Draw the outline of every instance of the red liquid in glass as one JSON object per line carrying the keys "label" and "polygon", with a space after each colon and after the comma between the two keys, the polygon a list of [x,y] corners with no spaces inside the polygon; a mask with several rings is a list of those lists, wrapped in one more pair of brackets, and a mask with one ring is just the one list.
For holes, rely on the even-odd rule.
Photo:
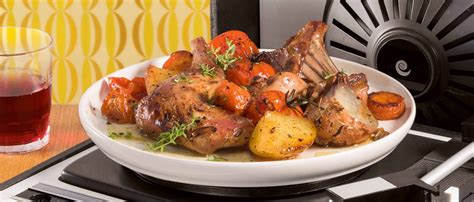
{"label": "red liquid in glass", "polygon": [[49,82],[45,81],[42,77],[26,73],[18,72],[12,73],[12,71],[3,74],[0,70],[0,146],[7,146],[27,144],[38,140],[44,137],[48,129],[49,123],[49,116],[51,105],[51,86]]}

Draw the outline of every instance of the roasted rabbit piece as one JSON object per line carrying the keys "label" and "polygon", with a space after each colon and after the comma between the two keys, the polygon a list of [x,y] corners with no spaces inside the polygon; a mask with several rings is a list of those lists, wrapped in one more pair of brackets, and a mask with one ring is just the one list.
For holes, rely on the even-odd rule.
{"label": "roasted rabbit piece", "polygon": [[357,95],[349,84],[347,76],[340,73],[334,77],[335,81],[328,91],[322,97],[317,100],[316,104],[308,108],[306,112],[307,116],[314,119],[316,126],[318,130],[318,134],[316,142],[321,145],[344,146],[348,146],[364,142],[369,139],[374,132],[376,132],[378,126],[378,122],[369,109],[363,99],[359,99]]}
{"label": "roasted rabbit piece", "polygon": [[[136,114],[137,125],[141,130],[151,137],[158,138],[162,132],[165,132],[180,124],[190,123],[193,118],[198,118],[196,125],[186,131],[186,136],[182,136],[177,139],[177,143],[197,152],[204,154],[209,154],[221,148],[234,147],[241,146],[247,144],[253,129],[252,123],[246,118],[233,114],[208,103],[213,99],[216,89],[224,79],[224,72],[216,66],[212,57],[208,54],[209,48],[203,38],[198,38],[192,41],[193,55],[193,60],[191,69],[166,80],[148,96],[142,99],[138,106]],[[199,67],[204,64],[214,68],[217,74],[213,77],[203,76],[199,70]]]}
{"label": "roasted rabbit piece", "polygon": [[324,38],[326,32],[328,28],[326,24],[320,21],[310,21],[294,36],[289,39],[284,46],[285,47],[269,52],[263,52],[253,58],[256,61],[263,61],[271,65],[279,72],[285,71],[294,73],[312,82],[314,95],[317,97],[319,92],[323,91],[327,82],[326,78],[331,75],[334,75],[340,71],[329,58],[325,49]]}
{"label": "roasted rabbit piece", "polygon": [[309,95],[310,104],[305,111],[305,115],[314,120],[318,129],[318,136],[316,142],[321,145],[348,146],[366,141],[377,130],[378,122],[367,107],[367,95],[368,87],[366,75],[360,74],[347,75],[341,72],[333,63],[326,51],[324,43],[324,37],[328,27],[323,22],[317,21],[311,21],[306,24],[295,36],[289,39],[283,48],[270,52],[263,53],[253,58],[256,60],[262,60],[272,65],[279,71],[287,71],[292,72],[309,81],[310,88],[312,89]]}

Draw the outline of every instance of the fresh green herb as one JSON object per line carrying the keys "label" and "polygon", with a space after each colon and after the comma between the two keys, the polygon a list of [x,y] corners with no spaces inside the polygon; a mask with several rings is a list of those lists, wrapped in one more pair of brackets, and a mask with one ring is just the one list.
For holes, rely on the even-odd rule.
{"label": "fresh green herb", "polygon": [[310,103],[309,99],[305,98],[307,97],[300,96],[296,96],[296,91],[293,89],[292,91],[288,91],[285,95],[286,103],[287,101],[287,106],[294,108],[295,108],[298,106],[306,105],[306,104]]}
{"label": "fresh green herb", "polygon": [[184,82],[189,84],[190,83],[194,82],[186,77],[187,76],[181,75],[179,75],[175,77],[174,81],[178,83],[183,83],[181,82],[185,83]]}
{"label": "fresh green herb", "polygon": [[235,57],[234,55],[236,48],[235,44],[233,44],[232,40],[230,40],[226,38],[226,43],[228,47],[224,54],[219,54],[220,48],[221,47],[215,48],[211,46],[211,50],[209,53],[215,56],[215,60],[216,64],[220,66],[224,71],[232,64],[240,59],[239,57]]}
{"label": "fresh green herb", "polygon": [[108,134],[109,132],[109,137],[113,139],[122,138],[130,139],[132,137],[132,133],[131,132],[127,130],[124,134],[124,132],[115,132],[109,131]]}
{"label": "fresh green herb", "polygon": [[222,157],[217,155],[207,155],[206,158],[207,156],[207,161],[213,161],[217,162],[228,161],[228,159]]}
{"label": "fresh green herb", "polygon": [[193,118],[190,123],[186,124],[179,124],[170,129],[169,131],[161,133],[158,140],[147,145],[149,150],[155,151],[160,150],[158,151],[163,152],[166,146],[170,144],[176,145],[176,139],[181,136],[186,137],[186,131],[194,127],[196,124],[200,119],[198,118]]}
{"label": "fresh green herb", "polygon": [[211,68],[209,65],[205,64],[200,64],[201,75],[202,74],[204,76],[209,76],[209,77],[213,78],[217,75],[216,74],[214,67]]}
{"label": "fresh green herb", "polygon": [[336,74],[331,73],[324,71],[322,72],[323,76],[322,74],[324,80],[326,80],[336,75]]}
{"label": "fresh green herb", "polygon": [[109,135],[108,136],[113,139],[117,139],[119,137],[118,133],[114,132],[110,132],[109,130]]}

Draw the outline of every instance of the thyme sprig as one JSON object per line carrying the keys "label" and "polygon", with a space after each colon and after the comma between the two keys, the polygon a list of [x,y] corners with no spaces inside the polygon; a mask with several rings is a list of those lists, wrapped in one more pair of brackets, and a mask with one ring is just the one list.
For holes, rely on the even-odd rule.
{"label": "thyme sprig", "polygon": [[110,134],[108,136],[112,139],[123,138],[121,137],[128,139],[130,139],[132,137],[132,133],[131,132],[127,130],[126,132],[115,132],[111,131],[107,132]]}
{"label": "thyme sprig", "polygon": [[213,66],[212,69],[209,65],[205,64],[200,64],[200,67],[201,73],[203,76],[207,76],[213,78],[216,76],[215,68]]}
{"label": "thyme sprig", "polygon": [[214,55],[216,64],[220,66],[224,71],[226,71],[230,65],[239,60],[240,60],[240,58],[234,56],[236,48],[235,44],[233,44],[233,41],[226,38],[226,44],[228,47],[224,54],[220,54],[219,52],[221,47],[215,48],[212,45],[211,47],[210,54]]}
{"label": "thyme sprig", "polygon": [[170,129],[169,131],[161,133],[158,140],[147,145],[149,150],[155,151],[160,150],[158,151],[163,152],[166,146],[171,144],[176,145],[176,139],[180,137],[186,137],[186,131],[187,131],[195,126],[200,119],[200,118],[193,117],[193,118],[190,123],[184,124],[179,124]]}
{"label": "thyme sprig", "polygon": [[309,103],[311,103],[309,99],[305,97],[301,96],[296,96],[296,91],[293,89],[292,91],[288,91],[285,95],[286,102],[287,106],[294,108],[298,107],[296,106],[301,106],[305,105]]}
{"label": "thyme sprig", "polygon": [[328,71],[322,71],[322,75],[324,80],[328,80],[330,78],[336,75],[337,74],[326,72]]}

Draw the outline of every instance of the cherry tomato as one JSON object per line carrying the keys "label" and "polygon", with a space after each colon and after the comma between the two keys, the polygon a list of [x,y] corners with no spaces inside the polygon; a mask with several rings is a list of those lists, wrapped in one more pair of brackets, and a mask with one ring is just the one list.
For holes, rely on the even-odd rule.
{"label": "cherry tomato", "polygon": [[109,92],[107,96],[104,100],[101,107],[102,114],[106,117],[109,121],[117,123],[135,123],[134,112],[136,106],[141,99],[146,95],[146,91],[143,77],[137,77],[131,80],[121,77],[110,77],[109,80]]}
{"label": "cherry tomato", "polygon": [[255,100],[251,102],[247,111],[246,112],[246,117],[251,119],[255,125],[265,113],[267,111],[280,111],[287,107],[286,102],[285,94],[283,92],[274,90],[268,90],[270,91],[265,91],[260,94]]}
{"label": "cherry tomato", "polygon": [[274,75],[276,73],[273,67],[270,65],[264,62],[257,62],[259,63],[254,63],[252,67],[251,66],[251,71],[250,73],[252,78],[258,76],[262,78],[268,79],[269,77]]}
{"label": "cherry tomato", "polygon": [[225,53],[228,48],[227,41],[232,41],[233,44],[235,44],[235,52],[234,56],[242,58],[248,58],[253,54],[255,54],[259,52],[258,48],[248,36],[248,35],[241,31],[235,30],[231,30],[226,32],[225,32],[215,37],[210,43],[210,45],[214,48],[220,48],[219,53],[221,54]]}
{"label": "cherry tomato", "polygon": [[225,109],[236,114],[242,114],[246,109],[251,97],[249,92],[245,89],[231,82],[224,80],[221,84],[216,90],[216,104],[223,107]]}
{"label": "cherry tomato", "polygon": [[258,96],[257,101],[257,108],[258,112],[264,114],[267,110],[274,111],[280,111],[284,108],[286,107],[286,100],[285,95],[283,92],[274,90],[268,90],[270,91],[265,91]]}
{"label": "cherry tomato", "polygon": [[171,54],[169,59],[163,64],[163,68],[166,69],[173,70],[181,72],[190,67],[191,67],[192,61],[193,56],[191,52],[183,50],[174,52]]}

